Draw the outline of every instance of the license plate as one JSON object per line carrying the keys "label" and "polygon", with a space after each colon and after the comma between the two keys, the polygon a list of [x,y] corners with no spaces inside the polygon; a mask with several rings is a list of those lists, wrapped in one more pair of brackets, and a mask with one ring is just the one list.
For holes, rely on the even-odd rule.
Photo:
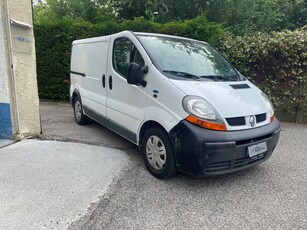
{"label": "license plate", "polygon": [[263,142],[256,145],[250,146],[248,148],[248,153],[249,157],[253,157],[262,153],[266,152],[267,150],[267,146],[266,142]]}

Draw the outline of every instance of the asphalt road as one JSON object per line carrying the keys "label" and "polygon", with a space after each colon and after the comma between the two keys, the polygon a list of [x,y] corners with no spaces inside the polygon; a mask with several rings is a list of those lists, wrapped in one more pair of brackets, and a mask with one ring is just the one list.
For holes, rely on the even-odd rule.
{"label": "asphalt road", "polygon": [[51,139],[80,142],[110,147],[125,150],[130,157],[131,163],[110,187],[105,195],[96,203],[91,206],[87,215],[71,225],[70,229],[222,229],[307,229],[307,125],[282,124],[283,128],[278,146],[270,159],[258,166],[251,169],[228,175],[206,178],[197,178],[180,174],[168,180],[159,180],[150,175],[146,170],[138,153],[137,148],[124,139],[95,123],[85,126],[79,126],[74,123],[71,107],[67,104],[41,102],[41,116],[43,127],[42,139]]}

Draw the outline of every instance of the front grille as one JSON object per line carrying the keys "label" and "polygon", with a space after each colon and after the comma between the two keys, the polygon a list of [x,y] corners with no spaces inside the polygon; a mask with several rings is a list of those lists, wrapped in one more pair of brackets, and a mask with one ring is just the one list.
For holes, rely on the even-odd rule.
{"label": "front grille", "polygon": [[206,172],[221,171],[231,169],[231,161],[224,161],[226,162],[221,162],[211,163],[207,165],[206,164],[205,171]]}
{"label": "front grille", "polygon": [[264,153],[251,158],[246,156],[247,157],[232,160],[230,161],[226,161],[220,162],[210,163],[205,166],[204,172],[207,173],[221,172],[226,170],[237,169],[247,166],[261,160],[265,158],[267,154],[267,152]]}
{"label": "front grille", "polygon": [[234,118],[226,118],[227,123],[231,126],[239,126],[247,124],[245,122],[245,118],[243,117],[236,117]]}
{"label": "front grille", "polygon": [[248,165],[264,158],[266,154],[267,153],[262,153],[262,154],[252,157],[253,158],[248,157],[242,158],[235,160],[234,164],[234,168],[238,168]]}
{"label": "front grille", "polygon": [[252,143],[257,142],[263,140],[264,140],[273,136],[273,133],[269,134],[255,138],[249,139],[244,140],[236,141],[236,145],[238,146]]}
{"label": "front grille", "polygon": [[[246,125],[245,117],[234,117],[232,118],[226,118],[227,123],[231,126],[241,126]],[[255,115],[256,119],[257,124],[258,123],[262,122],[266,120],[266,113],[261,114]]]}
{"label": "front grille", "polygon": [[262,122],[266,120],[266,113],[262,113],[264,114],[259,114],[255,116],[256,118],[257,123],[258,123]]}

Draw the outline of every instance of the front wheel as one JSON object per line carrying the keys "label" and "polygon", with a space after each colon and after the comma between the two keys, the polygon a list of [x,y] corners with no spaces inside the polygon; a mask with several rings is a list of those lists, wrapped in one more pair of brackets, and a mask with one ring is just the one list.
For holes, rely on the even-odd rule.
{"label": "front wheel", "polygon": [[176,167],[174,155],[172,147],[169,139],[165,131],[158,127],[154,127],[147,130],[142,141],[141,152],[143,159],[147,168],[152,175],[158,178],[163,179],[170,178],[176,174]]}

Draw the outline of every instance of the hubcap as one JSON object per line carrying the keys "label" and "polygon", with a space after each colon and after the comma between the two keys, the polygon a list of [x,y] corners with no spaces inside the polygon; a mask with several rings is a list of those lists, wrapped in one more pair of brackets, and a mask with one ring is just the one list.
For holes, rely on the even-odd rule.
{"label": "hubcap", "polygon": [[161,170],[164,166],[166,162],[166,150],[164,144],[159,137],[155,136],[151,136],[148,140],[146,144],[146,155],[149,162],[152,167],[157,170]]}
{"label": "hubcap", "polygon": [[81,103],[78,101],[76,101],[74,109],[75,109],[75,117],[78,119],[76,120],[80,120],[81,119],[82,111]]}

